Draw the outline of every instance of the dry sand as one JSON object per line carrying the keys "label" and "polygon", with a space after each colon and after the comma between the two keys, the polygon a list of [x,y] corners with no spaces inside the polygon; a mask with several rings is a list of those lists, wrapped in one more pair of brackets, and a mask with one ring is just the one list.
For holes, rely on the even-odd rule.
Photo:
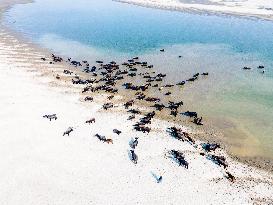
{"label": "dry sand", "polygon": [[[211,161],[200,155],[200,141],[197,141],[197,147],[170,137],[166,132],[166,128],[173,125],[164,121],[152,120],[152,132],[148,135],[133,131],[132,126],[133,122],[126,120],[129,116],[120,111],[121,105],[110,112],[102,111],[101,107],[107,97],[103,95],[94,95],[94,102],[86,103],[81,101],[82,97],[79,93],[80,87],[73,87],[69,84],[55,79],[56,73],[60,73],[64,69],[63,65],[51,65],[40,60],[47,54],[32,47],[27,43],[22,42],[4,29],[0,29],[0,77],[1,81],[0,92],[0,117],[1,121],[0,128],[0,183],[1,187],[0,198],[0,205],[35,204],[74,204],[204,204],[268,204],[273,203],[273,178],[271,174],[232,160],[222,149],[215,153],[226,156],[229,164],[228,171],[235,175],[236,180],[233,184],[224,177],[224,169],[218,166]],[[177,149],[182,151],[189,163],[189,169],[185,169],[166,156],[169,149]],[[139,144],[136,149],[139,160],[137,165],[133,164],[128,157],[129,141],[135,136],[139,136]],[[102,143],[93,136],[98,133],[114,140],[112,144]],[[56,113],[59,118],[55,121],[50,121],[42,117],[42,115]],[[63,136],[63,132],[70,126],[74,127],[74,131],[68,136]],[[161,183],[157,183],[152,174],[164,176]],[[96,123],[88,125],[84,122],[92,117],[96,117]],[[116,128],[121,130],[122,134],[118,136],[111,131]],[[186,127],[178,126],[191,133],[195,132]]]}
{"label": "dry sand", "polygon": [[273,20],[273,2],[270,0],[113,0],[115,1],[149,7],[172,10],[182,11],[203,12],[225,14],[230,14],[239,16],[256,17],[264,19]]}

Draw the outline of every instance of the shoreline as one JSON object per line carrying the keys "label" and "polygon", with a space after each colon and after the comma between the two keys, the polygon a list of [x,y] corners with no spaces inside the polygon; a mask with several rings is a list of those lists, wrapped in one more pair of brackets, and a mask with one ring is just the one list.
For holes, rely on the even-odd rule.
{"label": "shoreline", "polygon": [[113,1],[121,3],[149,8],[165,10],[181,12],[186,12],[196,14],[218,15],[223,16],[230,16],[253,19],[259,19],[263,20],[272,21],[273,19],[273,11],[269,14],[257,14],[249,12],[244,12],[228,10],[223,10],[219,5],[219,8],[209,9],[206,7],[209,5],[199,4],[190,4],[179,2],[181,3],[175,2],[177,1],[172,0],[166,3],[160,2],[160,0],[154,0],[156,1],[148,0],[113,0]]}
{"label": "shoreline", "polygon": [[[193,126],[189,120],[181,119],[176,119],[174,120],[166,115],[160,115],[155,118],[164,122],[172,122],[177,124],[181,124],[185,125],[191,129],[194,129],[195,131],[194,137],[199,140],[204,141],[216,143],[220,143],[224,151],[233,159],[237,161],[254,167],[268,172],[273,173],[273,161],[270,160],[270,158],[259,156],[254,157],[244,156],[238,156],[230,151],[230,146],[222,137],[223,133],[209,122],[205,126],[199,127]],[[5,31],[16,38],[20,42],[27,43],[28,47],[44,54],[44,55],[49,57],[51,54],[50,50],[42,47],[32,42],[24,37],[19,33],[11,29],[6,26],[1,25]],[[4,10],[4,12],[12,6],[12,5],[20,3],[30,3],[34,0],[14,0],[14,3],[7,1],[5,8],[0,8]],[[120,93],[123,99],[121,100],[116,100],[116,103],[120,104],[131,99],[129,98],[134,96],[126,96],[126,90],[121,90],[122,93]],[[149,103],[144,104],[136,102],[136,106],[143,107],[149,108]],[[82,73],[82,78],[87,78],[91,77],[88,74]],[[74,87],[66,83],[65,83],[61,86],[66,87]],[[62,74],[63,69],[55,73]],[[67,65],[65,64],[61,67],[66,67]],[[0,13],[0,20],[2,18]],[[80,70],[73,70],[78,72]],[[68,68],[73,69],[73,68],[70,67]],[[52,85],[55,86],[55,83]]]}
{"label": "shoreline", "polygon": [[[197,149],[187,142],[180,142],[165,134],[165,128],[172,126],[177,126],[190,133],[194,131],[182,126],[154,119],[152,123],[153,131],[149,135],[135,132],[131,129],[132,123],[125,120],[130,115],[122,112],[119,106],[111,111],[102,111],[101,106],[106,99],[105,95],[94,95],[94,102],[90,104],[82,101],[82,95],[78,93],[82,88],[74,86],[70,87],[64,82],[53,78],[65,68],[61,65],[51,65],[38,60],[44,53],[29,52],[29,60],[23,63],[17,59],[26,59],[25,55],[24,46],[17,42],[17,48],[21,47],[22,51],[18,50],[8,51],[13,46],[9,44],[7,37],[13,42],[14,37],[1,35],[6,43],[1,42],[1,47],[5,49],[0,51],[0,66],[7,69],[0,74],[5,83],[0,92],[5,95],[3,103],[7,110],[0,116],[6,116],[5,131],[2,140],[1,156],[5,157],[8,153],[13,152],[13,158],[2,158],[0,162],[9,167],[2,169],[6,186],[2,187],[5,198],[0,197],[3,204],[9,195],[8,190],[12,190],[13,196],[9,201],[11,205],[22,201],[33,205],[38,199],[40,204],[56,202],[61,195],[64,204],[75,203],[79,200],[86,203],[90,201],[94,203],[109,204],[108,200],[95,191],[98,185],[109,193],[108,197],[112,199],[111,204],[146,203],[161,203],[171,196],[171,203],[179,204],[181,200],[191,203],[194,196],[199,196],[193,202],[198,203],[203,202],[217,204],[224,200],[228,203],[259,203],[271,203],[273,179],[272,175],[266,172],[235,161],[231,158],[221,149],[214,153],[226,157],[229,164],[229,170],[237,179],[232,183],[224,177],[224,169],[213,163],[200,155],[200,141],[196,140]],[[188,170],[178,166],[167,157],[167,150],[172,148],[180,149],[185,154],[190,166]],[[136,150],[139,157],[139,163],[135,165],[129,161],[126,151],[127,144],[132,136],[139,136],[140,144]],[[92,136],[96,132],[105,134],[113,139],[113,145],[100,142]],[[56,112],[59,119],[51,122],[42,118],[42,114]],[[164,184],[157,184],[149,173],[162,174],[164,180]],[[69,136],[62,136],[62,132],[69,126],[76,126],[75,131]],[[91,125],[84,125],[84,120],[91,116],[96,118],[96,123]],[[8,179],[13,176],[16,180],[23,181],[22,185],[13,186]],[[62,192],[60,177],[66,181],[66,195]],[[114,128],[122,129],[122,133],[119,137],[110,132]],[[144,196],[142,192],[154,195],[159,194],[161,198]],[[116,194],[127,195],[126,199],[115,198]],[[90,189],[94,189],[97,196],[88,194]],[[14,90],[21,94],[10,93],[7,88]],[[46,191],[48,195],[42,198],[38,196]],[[38,64],[42,64],[43,70],[36,69]],[[102,123],[108,121],[109,126],[105,127]],[[9,80],[17,83],[20,78],[20,83],[9,84]],[[17,125],[17,131],[14,132],[13,125]],[[188,186],[187,190],[179,189],[184,186]],[[251,187],[259,188],[254,193]],[[23,190],[31,190],[30,195]],[[25,166],[18,162],[19,157]],[[3,54],[11,56],[8,60]],[[31,199],[22,197],[27,194]],[[25,193],[22,196],[13,193]],[[76,179],[80,183],[73,184]],[[115,186],[118,192],[112,190]],[[135,194],[128,194],[125,190]],[[28,133],[23,136],[19,133]],[[43,173],[45,168],[48,173]],[[120,168],[116,168],[117,162]],[[37,184],[32,187],[33,182]]]}
{"label": "shoreline", "polygon": [[[149,135],[137,133],[131,129],[132,123],[126,121],[128,114],[121,110],[122,103],[116,95],[118,108],[111,111],[102,111],[101,107],[104,102],[108,102],[105,94],[94,94],[94,102],[90,104],[83,102],[83,96],[79,93],[83,87],[71,85],[70,77],[64,76],[63,71],[68,65],[56,64],[50,65],[39,58],[44,57],[50,59],[50,54],[30,46],[30,51],[24,50],[29,47],[29,43],[23,43],[15,37],[0,31],[1,36],[0,65],[3,69],[1,78],[5,79],[3,91],[7,89],[18,89],[25,97],[15,95],[7,90],[4,103],[10,110],[16,109],[11,114],[7,111],[3,116],[7,116],[7,124],[14,124],[12,120],[18,121],[13,116],[21,117],[26,115],[26,125],[20,126],[22,122],[19,117],[19,122],[18,130],[28,131],[28,136],[24,136],[24,143],[20,139],[19,131],[12,135],[13,127],[5,131],[8,137],[14,138],[12,143],[4,139],[4,146],[20,146],[20,141],[25,146],[19,153],[12,153],[17,157],[0,160],[10,165],[22,154],[31,161],[23,171],[20,163],[13,166],[22,171],[16,174],[16,179],[24,181],[20,191],[24,193],[23,188],[31,189],[35,196],[32,200],[24,198],[25,202],[38,202],[40,194],[46,191],[50,196],[41,198],[44,201],[53,202],[59,198],[55,191],[64,197],[65,202],[76,203],[77,199],[88,204],[91,200],[91,204],[101,202],[107,204],[107,199],[96,191],[96,185],[107,189],[108,197],[114,199],[111,204],[128,204],[128,202],[151,203],[161,203],[168,199],[173,203],[177,203],[181,200],[191,202],[193,196],[200,196],[199,203],[210,200],[215,203],[225,200],[231,203],[271,203],[270,198],[273,194],[272,186],[273,182],[272,174],[266,172],[235,161],[222,149],[215,152],[226,157],[229,164],[229,170],[236,176],[236,181],[232,184],[224,177],[222,168],[199,155],[201,141],[197,140],[198,150],[186,142],[183,143],[173,139],[164,132],[167,127],[178,125],[164,121],[154,119],[152,125],[154,131]],[[183,150],[190,163],[190,172],[184,172],[183,167],[178,167],[165,156],[166,151],[165,147]],[[128,157],[126,151],[130,138],[139,135],[141,140],[137,152],[140,156],[140,166],[133,166]],[[149,170],[154,170],[163,175],[165,188],[159,189],[150,176]],[[100,142],[89,133],[102,132],[115,140],[113,145],[108,145]],[[46,112],[51,112],[54,110],[60,118],[55,122],[49,123],[40,116]],[[71,137],[61,137],[62,133],[67,126],[78,125]],[[84,125],[83,121],[91,115],[99,121],[90,127]],[[122,128],[124,133],[119,137],[110,132],[113,128]],[[179,189],[191,182],[193,187],[186,191]],[[39,130],[31,131],[34,123],[38,129],[47,130],[42,135]],[[90,187],[95,191],[97,197],[87,194]],[[257,191],[256,196],[250,186],[262,189],[262,193]],[[38,182],[39,189],[35,190],[28,186]],[[9,88],[9,82],[18,82],[19,78],[22,82]],[[9,180],[13,173],[4,172],[5,179]],[[162,199],[147,199],[156,194],[161,195]],[[26,148],[32,148],[38,145],[39,148],[24,153]],[[9,182],[7,188],[16,191],[19,187],[13,187]],[[173,190],[174,186],[176,191],[170,193],[174,198],[169,199],[168,190]],[[19,202],[22,196],[17,195],[12,201]],[[121,194],[128,196],[127,200],[115,196]],[[191,133],[195,131],[182,126],[183,130]],[[212,194],[223,188],[218,197]],[[141,192],[145,185],[152,191],[144,189],[144,196]],[[80,183],[72,184],[80,176]],[[75,69],[79,76],[84,77],[79,70]],[[2,156],[11,152],[5,149]],[[60,75],[61,81],[55,79],[56,75]],[[113,180],[111,171],[116,178],[122,180]],[[31,108],[35,108],[31,114],[27,115]],[[224,195],[225,191],[231,194],[231,197]],[[109,123],[108,127],[103,126],[105,121]],[[175,199],[182,191],[184,195]],[[60,185],[68,186],[65,191]],[[49,173],[44,173],[43,168],[44,166]],[[5,196],[9,195],[9,191],[5,190]],[[119,164],[123,169],[118,168],[115,163]],[[177,177],[184,180],[177,182]],[[22,172],[29,176],[24,178]],[[21,114],[19,109],[26,110]],[[9,55],[10,59],[6,59],[5,55]],[[60,181],[59,177],[63,177],[64,181]],[[52,183],[55,179],[59,184]],[[12,45],[16,45],[12,51]],[[0,202],[4,199],[0,196]],[[57,148],[53,145],[57,143]],[[40,150],[44,150],[41,155]],[[49,179],[49,183],[44,181]],[[103,180],[105,176],[107,181]],[[72,185],[67,184],[69,181]]]}

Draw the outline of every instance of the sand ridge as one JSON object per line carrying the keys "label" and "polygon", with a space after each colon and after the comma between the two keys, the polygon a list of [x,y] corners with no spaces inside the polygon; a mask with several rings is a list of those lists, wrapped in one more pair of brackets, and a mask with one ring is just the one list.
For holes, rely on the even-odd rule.
{"label": "sand ridge", "polygon": [[133,4],[141,6],[170,10],[183,11],[202,13],[206,12],[214,14],[224,14],[240,16],[249,17],[255,17],[263,19],[272,20],[273,16],[273,5],[272,1],[268,0],[238,0],[234,1],[230,0],[209,0],[205,1],[201,0],[202,1],[178,0],[113,0],[115,1],[125,3]]}

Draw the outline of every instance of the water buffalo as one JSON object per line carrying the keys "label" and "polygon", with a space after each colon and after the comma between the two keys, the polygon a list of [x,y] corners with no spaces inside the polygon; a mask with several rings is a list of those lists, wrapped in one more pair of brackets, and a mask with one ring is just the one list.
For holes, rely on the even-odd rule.
{"label": "water buffalo", "polygon": [[91,101],[92,102],[93,101],[93,97],[88,96],[84,98],[84,101]]}
{"label": "water buffalo", "polygon": [[133,149],[135,149],[138,144],[138,137],[136,137],[129,142],[129,146]]}
{"label": "water buffalo", "polygon": [[135,154],[134,150],[130,150],[130,157],[131,161],[135,164],[137,164],[138,158],[139,157]]}
{"label": "water buffalo", "polygon": [[182,114],[187,116],[190,117],[196,117],[197,119],[197,112],[185,111],[187,112],[182,113]]}
{"label": "water buffalo", "polygon": [[57,120],[57,118],[56,114],[51,114],[49,115],[44,115],[43,118],[46,118],[50,120],[50,121],[54,119],[55,120]]}
{"label": "water buffalo", "polygon": [[188,168],[189,163],[186,161],[184,156],[183,153],[179,152],[181,151],[174,150],[173,150],[169,151],[169,152],[175,161],[176,160],[178,162],[179,166],[184,166],[187,170]]}
{"label": "water buffalo", "polygon": [[71,127],[69,127],[63,134],[63,136],[68,135],[69,136],[72,131],[73,131],[75,130]]}
{"label": "water buffalo", "polygon": [[195,123],[197,125],[203,125],[202,120],[202,116],[201,118],[195,117],[194,118],[193,123]]}
{"label": "water buffalo", "polygon": [[91,118],[91,119],[86,121],[85,123],[86,123],[90,124],[95,123],[95,118]]}
{"label": "water buffalo", "polygon": [[214,151],[218,148],[220,148],[220,145],[216,143],[211,143],[213,144],[208,143],[204,143],[203,142],[202,147],[205,151],[211,152],[209,151]]}
{"label": "water buffalo", "polygon": [[118,134],[116,135],[120,135],[122,132],[121,131],[117,129],[113,129],[113,133]]}
{"label": "water buffalo", "polygon": [[226,177],[229,181],[234,182],[235,180],[235,178],[231,173],[227,171],[226,173]]}

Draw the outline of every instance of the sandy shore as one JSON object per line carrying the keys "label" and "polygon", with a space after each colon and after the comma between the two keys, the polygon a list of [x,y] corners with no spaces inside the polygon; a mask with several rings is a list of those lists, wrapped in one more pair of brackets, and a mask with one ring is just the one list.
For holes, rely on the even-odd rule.
{"label": "sandy shore", "polygon": [[[228,169],[237,178],[233,184],[224,177],[224,170],[209,160],[200,155],[200,145],[196,148],[186,142],[180,142],[167,135],[166,128],[173,125],[159,120],[154,120],[152,124],[153,131],[148,135],[138,133],[132,130],[132,122],[126,120],[129,115],[121,114],[118,107],[110,112],[102,111],[101,106],[105,100],[105,96],[97,96],[94,103],[87,104],[82,102],[77,88],[66,87],[54,79],[55,73],[64,68],[60,66],[45,64],[39,59],[44,55],[31,49],[27,50],[28,45],[19,43],[16,39],[1,32],[0,55],[0,76],[2,80],[1,93],[1,106],[6,108],[1,110],[0,117],[5,122],[0,125],[1,133],[1,189],[0,200],[1,204],[130,204],[180,204],[181,202],[193,204],[247,204],[255,202],[270,203],[273,195],[272,176],[265,172],[255,169],[232,160],[220,149],[217,153],[227,157],[229,165]],[[166,156],[169,149],[177,149],[183,152],[189,162],[189,169],[180,167]],[[137,166],[128,159],[129,140],[137,135],[140,139],[136,152],[139,158]],[[113,139],[113,144],[101,143],[94,136],[97,132]],[[55,121],[49,121],[41,116],[50,113],[56,113],[59,118]],[[61,135],[70,126],[76,128],[69,137]],[[163,176],[163,180],[159,185],[151,173]],[[89,125],[83,123],[91,117],[96,117],[96,123]],[[111,131],[116,128],[120,129],[123,133],[118,136]],[[189,132],[194,131],[180,126]]]}
{"label": "sandy shore", "polygon": [[269,20],[273,20],[273,5],[272,1],[268,0],[239,0],[235,1],[229,0],[201,0],[197,1],[193,0],[114,0],[114,1],[142,6],[162,9],[182,11],[197,12],[203,12],[223,14],[229,14],[238,16],[255,17]]}
{"label": "sandy shore", "polygon": [[[101,106],[108,101],[105,94],[94,95],[94,102],[83,102],[83,97],[81,93],[83,86],[71,86],[71,79],[66,77],[62,72],[68,66],[61,64],[50,64],[40,59],[44,57],[48,58],[48,54],[32,47],[27,42],[23,42],[1,27],[0,32],[0,77],[2,83],[0,87],[1,105],[0,117],[1,121],[0,160],[1,185],[0,204],[120,204],[247,204],[268,204],[273,203],[273,175],[233,160],[223,150],[219,149],[213,154],[225,156],[229,165],[226,170],[199,154],[203,151],[198,140],[194,146],[187,142],[182,142],[169,136],[165,129],[171,126],[177,126],[193,135],[194,130],[164,121],[153,119],[151,125],[152,133],[146,134],[134,131],[131,126],[138,120],[128,121],[128,114],[123,111],[122,104],[116,103],[115,108],[110,111],[104,111]],[[167,156],[170,149],[179,150],[184,153],[186,159],[189,163],[189,169],[180,166]],[[139,137],[139,143],[135,151],[138,156],[138,164],[132,163],[128,156],[129,142],[134,137]],[[114,140],[112,144],[103,143],[93,136],[98,133]],[[58,120],[50,121],[42,117],[43,115],[57,113]],[[225,176],[227,170],[235,176],[235,182],[230,182]],[[63,136],[63,132],[70,126],[75,129],[69,136]],[[84,122],[94,117],[97,121],[90,125]],[[164,177],[161,183],[156,182],[155,175]],[[118,129],[122,131],[121,135],[114,134],[112,129]],[[56,79],[57,73],[62,79]],[[122,98],[117,95],[114,99]]]}

